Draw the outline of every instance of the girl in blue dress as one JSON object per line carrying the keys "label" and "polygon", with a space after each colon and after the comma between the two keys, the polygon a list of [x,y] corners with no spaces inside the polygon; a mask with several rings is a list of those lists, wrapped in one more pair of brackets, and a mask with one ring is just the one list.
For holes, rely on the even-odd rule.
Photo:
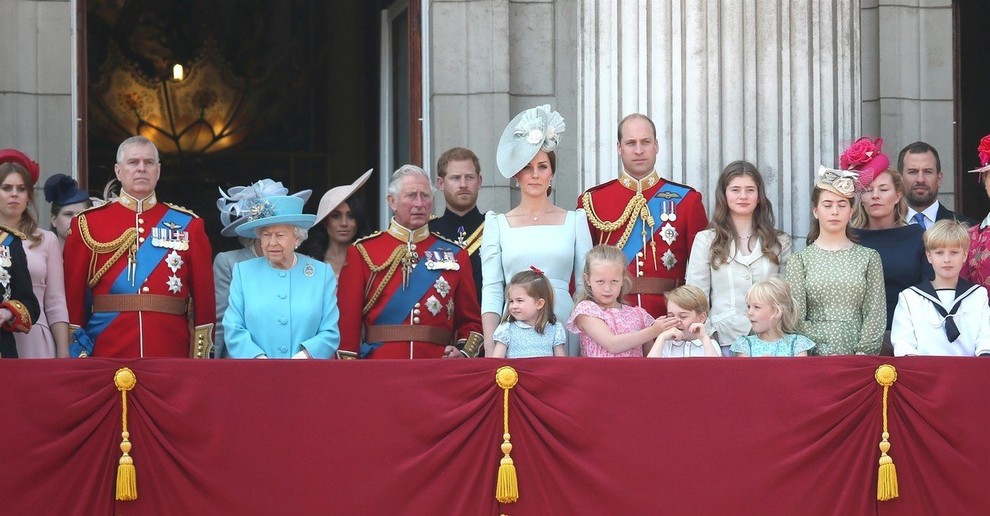
{"label": "girl in blue dress", "polygon": [[787,283],[776,275],[753,285],[745,297],[748,306],[747,315],[752,325],[752,335],[742,336],[730,346],[736,356],[747,357],[780,356],[806,356],[815,345],[811,340],[804,336],[796,333],[796,329],[800,315]]}
{"label": "girl in blue dress", "polygon": [[531,266],[530,270],[525,270],[515,274],[506,289],[505,297],[507,306],[501,322],[495,330],[493,336],[494,344],[493,357],[506,358],[566,356],[566,334],[562,324],[558,322],[554,313],[554,293],[553,288],[543,272]]}

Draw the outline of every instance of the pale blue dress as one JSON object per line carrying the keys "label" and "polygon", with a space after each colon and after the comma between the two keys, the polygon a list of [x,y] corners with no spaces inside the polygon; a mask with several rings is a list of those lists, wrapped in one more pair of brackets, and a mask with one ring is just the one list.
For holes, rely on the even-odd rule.
{"label": "pale blue dress", "polygon": [[254,358],[263,354],[270,358],[289,358],[305,348],[313,358],[331,358],[339,347],[340,337],[338,326],[337,281],[332,268],[325,263],[297,253],[298,261],[291,269],[274,269],[264,257],[243,261],[234,265],[229,295],[229,304],[223,320],[228,355],[233,358]]}
{"label": "pale blue dress", "polygon": [[754,357],[770,356],[775,357],[794,356],[802,352],[808,351],[815,347],[815,343],[803,335],[795,334],[785,335],[780,339],[773,342],[767,342],[754,335],[742,336],[731,345],[731,352],[740,353]]}
{"label": "pale blue dress", "polygon": [[536,331],[535,327],[520,321],[507,321],[500,323],[493,334],[493,340],[507,346],[506,358],[548,357],[553,355],[553,347],[557,345],[566,345],[567,335],[561,322],[549,323],[545,326],[543,335]]}
{"label": "pale blue dress", "polygon": [[[563,224],[511,227],[503,214],[486,213],[482,244],[480,249],[483,275],[481,313],[504,314],[504,293],[507,284],[514,274],[534,266],[543,271],[554,289],[554,312],[558,322],[567,321],[574,306],[569,287],[573,273],[577,291],[583,288],[583,274],[585,255],[593,247],[586,216],[583,210],[567,211]],[[578,339],[571,334],[568,338],[568,356],[578,356],[580,349]]]}

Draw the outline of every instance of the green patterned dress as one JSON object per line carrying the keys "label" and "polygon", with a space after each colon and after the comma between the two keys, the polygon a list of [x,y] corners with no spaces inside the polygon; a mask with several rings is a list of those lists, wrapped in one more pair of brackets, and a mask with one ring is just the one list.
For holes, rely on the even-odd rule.
{"label": "green patterned dress", "polygon": [[883,271],[880,255],[874,250],[855,244],[847,249],[831,251],[812,244],[791,257],[785,274],[802,317],[799,326],[800,333],[816,343],[816,355],[879,354],[886,322],[886,310]]}

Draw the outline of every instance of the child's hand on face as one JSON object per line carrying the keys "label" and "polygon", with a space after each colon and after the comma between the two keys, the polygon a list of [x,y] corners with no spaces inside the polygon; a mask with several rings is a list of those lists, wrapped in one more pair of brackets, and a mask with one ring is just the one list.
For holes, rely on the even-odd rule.
{"label": "child's hand on face", "polygon": [[677,319],[673,317],[663,316],[656,318],[654,322],[651,327],[658,335],[670,329],[674,328],[678,323]]}
{"label": "child's hand on face", "polygon": [[695,322],[690,325],[688,329],[688,333],[695,338],[699,338],[703,340],[710,339],[706,332],[704,323],[700,322]]}
{"label": "child's hand on face", "polygon": [[684,336],[683,332],[675,327],[671,327],[661,332],[655,341],[655,345],[662,346],[666,340],[683,340]]}

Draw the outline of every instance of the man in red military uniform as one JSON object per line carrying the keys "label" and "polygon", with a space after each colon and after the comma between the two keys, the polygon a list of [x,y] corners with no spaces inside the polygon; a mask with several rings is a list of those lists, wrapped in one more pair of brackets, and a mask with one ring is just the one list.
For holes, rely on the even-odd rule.
{"label": "man in red military uniform", "polygon": [[85,211],[73,219],[64,249],[65,287],[74,355],[121,357],[209,357],[216,314],[210,247],[202,219],[186,209],[157,201],[155,190],[160,174],[158,150],[150,140],[136,135],[124,141],[118,149],[114,173],[122,186],[118,200]]}
{"label": "man in red military uniform", "polygon": [[430,358],[476,356],[482,342],[480,313],[470,259],[466,251],[455,243],[429,231],[428,223],[432,209],[432,190],[428,175],[420,167],[405,165],[392,174],[387,201],[395,214],[388,229],[357,241],[349,250],[338,284],[339,327],[341,336],[340,353],[344,358]]}
{"label": "man in red military uniform", "polygon": [[707,228],[708,221],[700,193],[688,186],[662,179],[655,170],[656,158],[659,151],[655,126],[649,118],[641,114],[632,114],[623,119],[618,128],[618,152],[624,169],[619,178],[589,189],[578,199],[578,207],[584,209],[588,218],[593,243],[614,245],[622,249],[628,261],[633,287],[626,301],[642,307],[655,317],[666,316],[665,293],[684,283],[687,262],[696,233]]}

